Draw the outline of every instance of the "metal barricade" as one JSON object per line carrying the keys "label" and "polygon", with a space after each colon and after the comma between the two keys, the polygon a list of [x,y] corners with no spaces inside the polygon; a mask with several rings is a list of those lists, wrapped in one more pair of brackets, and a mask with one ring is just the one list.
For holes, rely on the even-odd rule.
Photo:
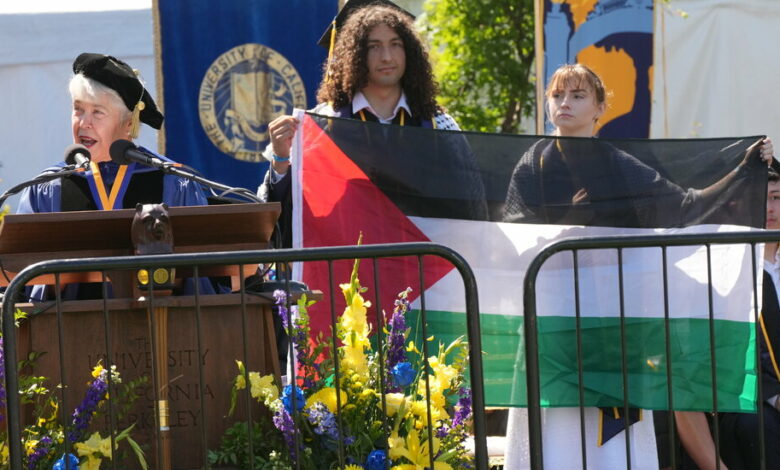
{"label": "metal barricade", "polygon": [[[712,269],[711,247],[715,245],[743,244],[750,247],[752,256],[753,288],[752,297],[754,306],[758,305],[759,294],[757,286],[756,244],[780,240],[780,231],[699,234],[615,236],[565,239],[549,244],[530,263],[524,281],[524,310],[525,358],[528,405],[528,431],[531,468],[535,470],[544,468],[543,453],[542,410],[540,404],[539,328],[537,306],[537,279],[543,266],[553,255],[564,252],[572,252],[576,324],[577,372],[578,376],[580,423],[579,422],[581,461],[584,469],[587,465],[584,423],[582,333],[580,329],[580,269],[577,258],[587,250],[611,250],[617,254],[619,291],[623,406],[621,419],[627,424],[629,413],[628,380],[626,373],[625,300],[623,262],[624,250],[636,248],[659,248],[663,264],[662,272],[666,361],[667,397],[671,418],[675,409],[674,396],[671,383],[672,373],[669,327],[670,318],[667,250],[672,247],[706,247],[708,276],[710,376],[712,384],[713,421],[711,425],[717,463],[721,453],[718,417],[718,389],[715,348],[717,340],[714,335]],[[764,399],[761,383],[760,337],[759,310],[754,307],[756,364],[758,377],[756,405],[758,412],[758,437],[761,468],[766,468],[764,425],[762,406]],[[626,462],[613,462],[610,468],[632,468],[632,458],[629,447],[630,434],[625,432]],[[675,448],[675,429],[674,418],[668,421],[669,444],[671,449]],[[678,468],[675,453],[671,451],[671,468]]]}
{"label": "metal barricade", "polygon": [[[381,272],[377,264],[382,259],[406,257],[416,260],[419,276],[419,294],[420,336],[427,338],[423,257],[437,257],[449,262],[457,269],[464,283],[468,348],[468,365],[473,411],[471,428],[474,440],[474,462],[477,469],[488,469],[485,433],[484,399],[478,303],[476,282],[470,267],[459,254],[443,246],[430,243],[410,243],[345,247],[137,256],[44,261],[28,267],[13,279],[5,293],[2,306],[2,328],[5,355],[6,391],[19,390],[18,349],[20,345],[15,324],[15,299],[22,295],[25,285],[39,275],[55,274],[57,295],[52,305],[56,310],[52,319],[59,337],[50,339],[57,344],[59,367],[62,379],[60,421],[68,422],[73,405],[65,391],[77,385],[67,381],[72,372],[64,359],[69,353],[63,334],[63,322],[70,321],[69,328],[88,328],[87,323],[79,325],[80,319],[68,320],[69,313],[60,295],[60,275],[64,273],[103,272],[102,297],[97,308],[105,331],[82,331],[86,335],[100,335],[104,350],[95,356],[105,360],[104,367],[109,370],[117,361],[114,343],[124,332],[109,333],[112,324],[119,324],[121,317],[113,309],[107,285],[107,272],[146,269],[149,276],[157,267],[188,269],[194,280],[204,276],[200,270],[212,266],[239,266],[240,292],[235,294],[240,307],[236,318],[231,320],[225,315],[225,324],[240,325],[241,332],[236,332],[234,349],[239,350],[244,364],[251,360],[248,347],[251,343],[247,312],[253,296],[245,290],[244,266],[275,263],[283,267],[292,262],[327,262],[329,286],[311,286],[329,293],[331,322],[335,328],[335,283],[343,280],[332,278],[334,261],[357,259],[368,260],[372,263],[374,296],[368,295],[376,307],[377,334],[381,345],[384,323],[379,296]],[[171,362],[186,360],[181,357],[171,357],[161,338],[169,336],[166,325],[179,325],[162,318],[154,292],[150,288],[144,302],[137,302],[119,307],[121,315],[135,315],[129,309],[140,308],[149,328],[149,350],[126,359],[132,361],[146,361],[152,373],[153,415],[156,462],[166,462],[162,442],[173,422],[165,398],[160,391],[165,384],[159,383],[160,369],[169,369]],[[203,346],[209,335],[215,333],[205,321],[215,315],[203,313],[210,307],[209,296],[201,295],[196,281],[191,315],[188,320],[194,323],[194,350],[188,352],[195,360],[188,359],[200,380],[193,389],[181,393],[191,393],[203,412],[214,394],[204,383],[205,355],[210,352]],[[7,393],[7,425],[10,468],[21,469],[23,462],[21,427],[24,412],[18,393]],[[421,421],[429,437],[424,455],[432,469],[437,457],[433,439],[431,395],[431,367],[423,364],[427,420]],[[198,455],[199,467],[207,467],[209,442],[214,442],[209,430],[213,425],[204,412],[199,423],[198,447],[185,450]],[[113,447],[117,426],[109,398],[108,426]],[[281,280],[281,288],[286,291],[286,305],[288,312],[294,295],[289,280]],[[344,443],[339,441],[339,468],[345,468],[348,463],[344,458]],[[249,456],[253,455],[253,425],[247,427]],[[251,423],[253,414],[248,393],[243,405]],[[292,408],[296,411],[297,383],[292,379]],[[427,341],[421,340],[421,358],[430,357]],[[287,358],[292,364],[291,370],[296,370],[294,350],[291,343]],[[337,390],[341,379],[337,357],[334,378]],[[294,433],[296,447],[304,444],[299,430]],[[383,425],[385,449],[390,429],[386,421]],[[110,462],[113,469],[126,467],[115,459]],[[334,338],[328,347],[334,352],[339,345]],[[109,390],[114,391],[110,372],[107,377]],[[167,305],[176,306],[179,301],[173,296]],[[336,393],[337,406],[341,409],[340,394]],[[386,417],[388,403],[381,401]],[[224,344],[232,341],[224,336],[220,340]],[[389,378],[383,376],[380,381],[384,386]],[[266,305],[270,309],[273,302],[266,298]],[[67,458],[62,468],[70,467]],[[249,468],[255,468],[253,456]]]}

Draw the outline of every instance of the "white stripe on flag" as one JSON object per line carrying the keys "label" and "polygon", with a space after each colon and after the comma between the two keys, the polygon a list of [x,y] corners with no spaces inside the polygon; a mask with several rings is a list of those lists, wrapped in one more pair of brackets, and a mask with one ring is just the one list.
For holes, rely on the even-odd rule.
{"label": "white stripe on flag", "polygon": [[[479,290],[480,311],[488,314],[523,315],[522,288],[526,269],[533,258],[545,246],[560,239],[572,237],[645,234],[700,234],[751,230],[744,227],[707,225],[673,229],[638,229],[497,223],[412,217],[412,221],[434,242],[447,246],[462,254],[474,270]],[[750,245],[713,245],[711,249],[714,317],[721,320],[753,321],[754,310],[752,287],[753,279]],[[671,247],[667,251],[667,260],[670,314],[672,318],[709,318],[706,247]],[[664,317],[661,249],[655,248],[623,250],[623,267],[626,316],[642,318],[660,318]],[[587,250],[579,253],[580,308],[582,316],[603,317],[620,316],[617,258],[616,250]],[[547,260],[540,273],[537,285],[538,315],[575,316],[573,267],[571,253],[560,253]],[[459,274],[454,270],[426,291],[426,307],[433,310],[457,312],[464,312],[463,296],[452,294],[464,290]],[[756,266],[760,290],[762,249],[756,247]]]}

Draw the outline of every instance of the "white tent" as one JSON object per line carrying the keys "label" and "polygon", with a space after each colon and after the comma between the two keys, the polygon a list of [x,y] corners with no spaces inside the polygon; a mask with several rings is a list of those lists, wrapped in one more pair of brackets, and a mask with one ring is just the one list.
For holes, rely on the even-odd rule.
{"label": "white tent", "polygon": [[[780,27],[780,2],[772,0],[675,0],[661,10],[656,1],[656,13],[654,55],[654,80],[651,137],[686,138],[767,134],[776,139],[775,148],[780,154],[780,95],[777,91],[780,74]],[[687,17],[681,16],[678,11],[686,12]]]}

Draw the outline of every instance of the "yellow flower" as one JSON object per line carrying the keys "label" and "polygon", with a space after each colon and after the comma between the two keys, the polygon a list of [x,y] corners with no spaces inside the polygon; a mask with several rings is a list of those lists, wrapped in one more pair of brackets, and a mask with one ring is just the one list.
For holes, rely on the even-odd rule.
{"label": "yellow flower", "polygon": [[363,470],[363,467],[362,467],[358,465],[350,464],[345,467],[345,470]]}
{"label": "yellow flower", "polygon": [[111,440],[110,436],[102,439],[98,431],[91,435],[87,441],[76,443],[75,447],[79,456],[86,457],[94,456],[94,454],[99,454],[98,458],[98,469],[99,465],[100,457],[112,458]]}
{"label": "yellow flower", "polygon": [[345,309],[340,319],[340,324],[346,336],[354,332],[354,333],[361,337],[367,337],[369,333],[369,329],[366,315],[367,309],[370,305],[370,302],[364,300],[360,294],[355,293],[350,300],[349,304]]}
{"label": "yellow flower", "polygon": [[239,371],[239,373],[236,377],[235,382],[235,386],[236,390],[242,390],[246,387],[245,370],[243,362],[239,360],[235,360]]}
{"label": "yellow flower", "polygon": [[361,377],[366,377],[368,372],[368,367],[364,349],[365,347],[363,341],[356,337],[356,335],[351,335],[351,337],[346,338],[344,344],[341,348],[344,356],[342,361],[344,368],[350,370]]}
{"label": "yellow flower", "polygon": [[[426,401],[422,400],[416,400],[411,403],[410,407],[410,411],[417,419],[415,425],[418,429],[428,425],[428,409]],[[448,418],[449,417],[445,410],[432,404],[430,410],[432,419],[434,423]]]}
{"label": "yellow flower", "polygon": [[434,372],[435,379],[439,385],[439,389],[443,391],[449,388],[453,379],[455,379],[458,375],[458,371],[454,368],[440,361],[439,357],[431,356],[428,361]]}
{"label": "yellow flower", "polygon": [[[306,402],[306,407],[309,408],[318,402],[323,403],[331,413],[337,413],[337,402],[336,389],[332,387],[327,387],[318,391],[309,397]],[[342,409],[347,403],[348,397],[347,393],[342,390],[340,394],[340,401]]]}
{"label": "yellow flower", "polygon": [[[429,450],[430,444],[426,441],[420,441],[417,431],[411,430],[407,436],[405,442],[405,446],[398,449],[396,454],[412,463],[393,466],[393,470],[422,470],[430,468],[430,455]],[[452,470],[451,466],[445,462],[434,461],[434,470]],[[433,440],[433,455],[438,454],[439,444],[439,439],[434,437]]]}
{"label": "yellow flower", "polygon": [[[442,408],[444,408],[446,401],[439,382],[430,376],[431,403],[435,406]],[[425,377],[421,377],[418,382],[417,393],[424,398],[427,396]]]}
{"label": "yellow flower", "polygon": [[403,438],[399,437],[397,431],[393,431],[388,438],[389,453],[388,453],[391,460],[396,460],[402,456],[400,450],[404,448],[405,443]]}
{"label": "yellow flower", "polygon": [[8,463],[9,459],[9,449],[7,445],[3,442],[0,442],[0,464],[4,465]]}
{"label": "yellow flower", "polygon": [[249,372],[249,379],[251,386],[250,393],[253,398],[263,398],[264,402],[270,402],[278,398],[278,390],[274,384],[274,378],[272,374],[262,376],[257,372]]}
{"label": "yellow flower", "polygon": [[[385,393],[385,399],[387,410],[387,416],[392,417],[396,415],[402,407],[406,408],[406,396],[402,393]],[[377,405],[381,408],[382,404],[380,401]]]}
{"label": "yellow flower", "polygon": [[246,381],[244,376],[242,375],[237,375],[235,381],[235,386],[237,390],[243,390],[246,386]]}
{"label": "yellow flower", "polygon": [[30,454],[34,453],[36,447],[38,443],[38,440],[29,440],[25,442],[25,448],[27,455],[32,455]]}
{"label": "yellow flower", "polygon": [[101,363],[98,363],[93,369],[92,374],[93,378],[98,378],[102,373],[104,369],[104,368]]}
{"label": "yellow flower", "polygon": [[93,454],[88,454],[86,462],[81,462],[79,468],[82,470],[99,470],[102,461],[101,457],[97,456]]}

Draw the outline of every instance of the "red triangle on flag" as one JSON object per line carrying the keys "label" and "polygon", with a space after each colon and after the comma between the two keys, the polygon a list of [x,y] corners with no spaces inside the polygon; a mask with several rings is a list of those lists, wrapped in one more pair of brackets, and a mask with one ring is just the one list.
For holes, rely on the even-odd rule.
{"label": "red triangle on flag", "polygon": [[[362,232],[363,244],[409,242],[426,242],[430,240],[396,205],[373,184],[365,173],[336,145],[314,120],[307,115],[303,122],[303,147],[305,154],[301,177],[303,195],[302,216],[302,247],[313,247],[355,245]],[[435,256],[422,257],[423,270],[423,283],[421,287],[418,257],[385,258],[377,261],[378,289],[375,284],[373,263],[370,259],[362,261],[359,273],[360,284],[368,289],[364,297],[376,307],[378,299],[380,309],[390,315],[397,294],[408,287],[413,289],[408,300],[413,301],[419,297],[421,289],[429,288],[454,268],[449,262]],[[333,285],[329,285],[329,270],[326,262],[307,262],[303,271],[303,280],[311,290],[323,290],[324,299],[310,310],[312,334],[323,332],[327,337],[332,323],[329,295],[332,289],[336,301],[335,316],[339,315],[345,304],[337,284],[348,282],[353,262],[333,262]],[[377,318],[369,313],[369,321],[375,325]]]}

